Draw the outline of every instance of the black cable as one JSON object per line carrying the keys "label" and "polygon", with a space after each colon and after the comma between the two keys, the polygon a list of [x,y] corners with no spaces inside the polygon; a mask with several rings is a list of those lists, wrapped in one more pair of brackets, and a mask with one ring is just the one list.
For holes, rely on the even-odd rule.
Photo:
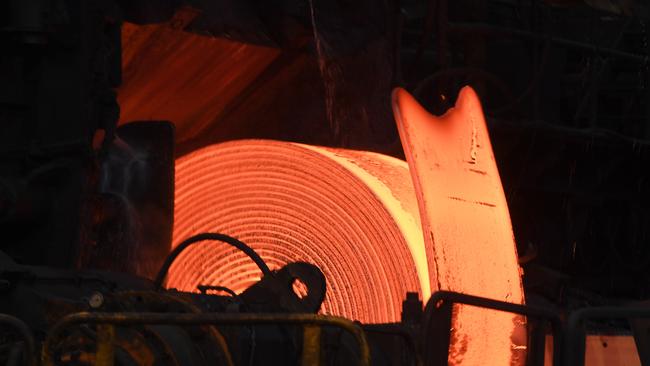
{"label": "black cable", "polygon": [[264,275],[272,274],[269,268],[261,257],[250,247],[237,239],[221,233],[201,233],[186,239],[173,249],[171,253],[168,255],[160,269],[154,281],[154,285],[156,289],[161,289],[170,267],[178,256],[188,247],[198,242],[207,240],[220,241],[235,247],[244,253],[253,260],[260,269]]}
{"label": "black cable", "polygon": [[203,294],[207,294],[208,289],[209,290],[226,292],[234,298],[238,298],[238,294],[236,292],[229,288],[225,286],[209,285],[200,285],[196,288]]}

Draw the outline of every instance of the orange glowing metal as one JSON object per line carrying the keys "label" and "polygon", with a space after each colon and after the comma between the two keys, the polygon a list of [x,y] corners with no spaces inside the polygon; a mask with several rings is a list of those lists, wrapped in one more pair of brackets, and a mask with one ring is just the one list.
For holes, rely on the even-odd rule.
{"label": "orange glowing metal", "polygon": [[[326,275],[328,291],[321,311],[367,322],[390,322],[399,320],[401,302],[407,291],[417,291],[426,302],[432,291],[446,289],[513,302],[523,303],[523,295],[509,215],[479,101],[471,89],[464,88],[455,107],[440,118],[430,115],[406,92],[398,89],[393,93],[393,106],[408,162],[373,153],[318,147],[282,142],[254,140],[236,141],[205,147],[177,160],[174,243],[200,232],[210,231],[223,232],[246,242],[260,254],[272,269],[294,261],[305,261],[316,264]],[[523,327],[523,320],[508,314],[458,306],[455,310],[449,361],[455,365],[505,365],[522,363],[523,343],[514,340]],[[260,271],[246,256],[227,246],[215,244],[192,247],[180,257],[169,272],[168,286],[190,291],[202,284],[227,286],[239,293],[260,278]],[[306,290],[298,282],[294,287],[300,294]]]}
{"label": "orange glowing metal", "polygon": [[[432,290],[443,289],[523,304],[524,299],[515,245],[507,206],[480,103],[474,91],[468,86],[461,90],[455,107],[439,118],[430,114],[410,95],[403,88],[393,91],[393,109],[418,200],[427,254],[431,257],[429,262]],[[451,365],[509,365],[523,362],[516,350],[525,348],[512,340],[520,319],[510,314],[462,306],[455,309],[449,359]]]}
{"label": "orange glowing metal", "polygon": [[[272,269],[299,260],[316,264],[326,276],[328,289],[322,312],[360,320],[364,322],[391,322],[400,320],[401,304],[407,291],[418,292],[426,299],[430,294],[430,278],[415,197],[406,162],[374,153],[340,150],[274,141],[244,140],[209,146],[177,160],[174,239],[175,244],[191,235],[206,231],[222,232],[238,238],[253,247]],[[227,286],[239,293],[260,278],[260,271],[247,257],[225,245],[207,243],[187,250],[170,270],[168,286],[191,291],[201,284]],[[302,291],[297,283],[295,289]]]}

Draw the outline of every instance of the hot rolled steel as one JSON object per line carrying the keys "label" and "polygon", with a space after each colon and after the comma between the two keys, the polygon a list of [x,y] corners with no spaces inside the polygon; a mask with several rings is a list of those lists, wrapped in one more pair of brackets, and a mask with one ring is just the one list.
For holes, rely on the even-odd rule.
{"label": "hot rolled steel", "polygon": [[[235,237],[251,246],[265,261],[271,269],[277,269],[290,262],[304,261],[316,264],[327,278],[327,294],[320,312],[372,323],[399,321],[402,301],[408,292],[417,292],[426,300],[430,295],[430,279],[415,195],[406,162],[376,153],[341,150],[284,142],[257,140],[240,140],[205,147],[177,160],[174,240],[174,246],[186,238],[201,232],[220,232]],[[179,256],[169,272],[167,286],[194,292],[199,285],[215,285],[228,287],[238,293],[260,279],[261,273],[257,266],[242,253],[228,246],[207,242],[192,247]]]}

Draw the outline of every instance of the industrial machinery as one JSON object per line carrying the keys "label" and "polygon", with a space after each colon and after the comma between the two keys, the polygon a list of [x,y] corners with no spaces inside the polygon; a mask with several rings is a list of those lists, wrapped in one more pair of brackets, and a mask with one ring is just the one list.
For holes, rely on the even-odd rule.
{"label": "industrial machinery", "polygon": [[[0,229],[0,362],[9,365],[544,365],[650,364],[648,285],[648,175],[650,116],[647,104],[649,8],[638,1],[491,1],[149,0],[10,0],[0,5]],[[566,38],[564,30],[575,26],[577,39]],[[594,41],[595,36],[607,38],[608,47]]]}

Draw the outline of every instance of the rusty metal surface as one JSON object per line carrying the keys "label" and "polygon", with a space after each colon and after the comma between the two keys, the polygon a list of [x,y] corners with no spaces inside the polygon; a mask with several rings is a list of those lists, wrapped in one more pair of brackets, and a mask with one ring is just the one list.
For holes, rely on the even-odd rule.
{"label": "rusty metal surface", "polygon": [[83,312],[69,315],[65,317],[52,327],[43,345],[42,354],[42,366],[54,366],[53,352],[54,346],[64,330],[69,326],[83,324],[110,324],[114,326],[125,326],[151,324],[182,325],[242,325],[265,324],[294,324],[306,326],[331,326],[340,328],[353,335],[359,346],[360,355],[359,360],[359,365],[370,366],[370,350],[363,330],[353,322],[344,318],[309,314],[233,314],[211,313],[196,314],[176,313],[91,313]]}
{"label": "rusty metal surface", "polygon": [[[447,290],[522,304],[524,300],[516,250],[508,209],[479,100],[471,88],[465,87],[460,93],[455,107],[439,117],[430,114],[404,89],[396,89],[393,93],[393,110],[417,195],[425,243],[429,260],[429,272],[432,278],[432,290]],[[493,364],[523,363],[521,350],[525,349],[525,339],[513,339],[524,331],[522,320],[512,315],[481,309],[458,306],[455,310],[449,357],[449,364],[479,364],[487,358]]]}

